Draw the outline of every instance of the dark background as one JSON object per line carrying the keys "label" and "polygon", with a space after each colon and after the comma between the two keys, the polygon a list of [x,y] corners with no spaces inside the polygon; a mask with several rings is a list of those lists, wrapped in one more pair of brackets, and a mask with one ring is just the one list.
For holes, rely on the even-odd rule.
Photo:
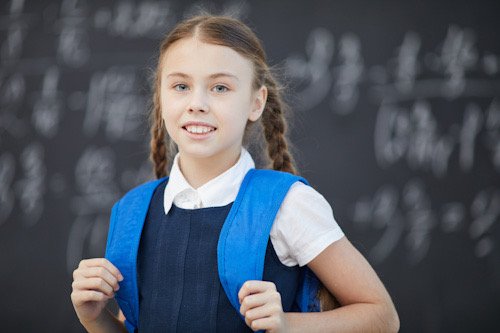
{"label": "dark background", "polygon": [[498,223],[500,212],[500,79],[499,6],[496,1],[417,1],[249,1],[245,2],[127,1],[13,1],[0,4],[0,217],[0,314],[2,331],[35,332],[82,332],[70,300],[72,273],[82,258],[103,256],[111,206],[124,192],[153,176],[147,159],[149,138],[147,122],[150,80],[161,36],[179,20],[203,7],[214,12],[231,12],[249,24],[263,41],[270,61],[288,88],[287,98],[293,108],[291,136],[301,173],[331,202],[337,220],[349,238],[369,260],[392,295],[401,319],[401,332],[500,332],[500,229]]}

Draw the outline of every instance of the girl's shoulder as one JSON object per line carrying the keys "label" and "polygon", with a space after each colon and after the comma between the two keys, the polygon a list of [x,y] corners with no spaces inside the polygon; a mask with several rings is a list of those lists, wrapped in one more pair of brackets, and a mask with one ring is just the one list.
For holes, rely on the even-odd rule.
{"label": "girl's shoulder", "polygon": [[296,181],[290,188],[285,199],[284,204],[293,207],[303,207],[304,209],[308,209],[321,207],[321,210],[330,212],[332,210],[331,206],[327,199],[318,191],[308,183],[305,183],[300,181]]}

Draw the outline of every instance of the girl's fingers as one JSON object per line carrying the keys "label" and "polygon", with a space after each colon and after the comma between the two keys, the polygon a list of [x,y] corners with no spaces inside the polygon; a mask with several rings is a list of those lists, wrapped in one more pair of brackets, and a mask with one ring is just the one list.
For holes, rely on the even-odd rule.
{"label": "girl's fingers", "polygon": [[94,278],[83,279],[79,280],[75,280],[72,284],[73,290],[89,290],[98,291],[103,293],[110,297],[114,297],[114,292],[113,287],[104,280],[95,276]]}
{"label": "girl's fingers", "polygon": [[282,308],[280,304],[274,303],[268,303],[264,305],[247,310],[245,314],[245,320],[247,321],[247,325],[254,321],[258,319],[269,317],[271,316],[280,314],[282,312]]}
{"label": "girl's fingers", "polygon": [[73,278],[71,299],[78,316],[81,320],[94,320],[102,311],[108,300],[114,297],[114,290],[118,290],[119,286],[117,282],[123,280],[123,277],[115,266],[105,258],[95,258],[80,261],[79,266],[73,272]]}
{"label": "girl's fingers", "polygon": [[86,259],[81,261],[77,269],[73,273],[73,279],[76,281],[81,279],[85,279],[94,277],[98,277],[106,281],[115,291],[119,289],[118,281],[122,281],[123,277],[117,268],[110,262],[104,258],[95,258],[91,259]]}
{"label": "girl's fingers", "polygon": [[75,306],[79,306],[87,302],[92,301],[98,301],[96,302],[102,301],[112,298],[101,292],[93,290],[80,290],[78,291],[74,291],[71,295],[72,301]]}
{"label": "girl's fingers", "polygon": [[262,318],[252,321],[249,326],[253,331],[262,330],[270,331],[274,331],[278,330],[278,328],[282,326],[280,319],[278,316],[274,316],[270,317]]}
{"label": "girl's fingers", "polygon": [[247,296],[242,300],[240,308],[240,312],[243,316],[247,316],[247,312],[251,309],[261,307],[265,305],[274,306],[279,309],[282,310],[281,296],[278,291],[270,289],[265,292],[254,294]]}
{"label": "girl's fingers", "polygon": [[241,303],[240,312],[245,317],[245,321],[252,330],[266,330],[272,332],[274,332],[284,327],[283,318],[283,311],[281,301],[281,297],[274,283],[265,281],[257,281],[251,280],[244,283],[238,294]]}
{"label": "girl's fingers", "polygon": [[256,294],[250,295],[245,297],[241,303],[240,308],[240,313],[244,316],[246,316],[246,312],[250,309],[266,304],[268,301],[268,295],[264,293],[260,294]]}
{"label": "girl's fingers", "polygon": [[103,267],[88,267],[90,268],[85,268],[78,271],[75,275],[75,280],[79,280],[80,276],[86,278],[90,278],[97,277],[102,279],[108,283],[112,288],[115,291],[119,289],[118,279],[105,268]]}
{"label": "girl's fingers", "polygon": [[266,293],[257,293],[259,294],[254,294],[244,297],[242,301],[241,302],[240,309],[240,313],[245,316],[247,311],[250,309],[261,306],[269,302],[270,300],[270,295]]}
{"label": "girl's fingers", "polygon": [[264,292],[268,290],[276,290],[276,285],[272,282],[266,281],[252,280],[248,280],[243,284],[238,293],[238,297],[241,304],[242,301],[247,295]]}
{"label": "girl's fingers", "polygon": [[108,260],[104,258],[94,258],[90,259],[86,259],[81,261],[79,267],[102,267],[106,268],[109,272],[115,276],[118,281],[122,281],[123,277],[119,270]]}

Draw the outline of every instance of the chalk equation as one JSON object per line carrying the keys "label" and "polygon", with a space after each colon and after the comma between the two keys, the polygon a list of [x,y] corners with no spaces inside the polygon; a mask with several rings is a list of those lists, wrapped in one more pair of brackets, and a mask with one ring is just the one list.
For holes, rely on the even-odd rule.
{"label": "chalk equation", "polygon": [[45,159],[44,148],[39,142],[32,142],[24,148],[20,155],[16,158],[11,152],[1,152],[0,157],[0,225],[4,224],[13,214],[13,209],[17,204],[19,208],[18,218],[20,222],[26,227],[31,227],[37,224],[40,220],[45,207],[44,198],[47,191],[46,177],[47,171]]}
{"label": "chalk equation", "polygon": [[73,198],[71,208],[76,217],[71,227],[67,244],[67,268],[69,272],[74,268],[82,257],[84,252],[94,256],[100,256],[103,250],[102,246],[105,244],[110,208],[119,196],[120,190],[116,181],[116,156],[110,147],[89,147],[82,154],[77,163],[75,170],[75,178],[76,192],[79,194]]}
{"label": "chalk equation", "polygon": [[66,265],[68,273],[72,272],[82,258],[87,257],[101,257],[104,253],[111,209],[113,205],[123,193],[123,189],[130,189],[152,178],[151,165],[146,161],[137,167],[129,166],[121,171],[117,165],[118,158],[114,150],[109,146],[96,147],[92,145],[83,151],[77,162],[74,173],[76,195],[72,197],[71,210],[75,217],[71,226],[67,242],[66,259]]}
{"label": "chalk equation", "polygon": [[433,203],[422,179],[415,178],[407,181],[401,189],[394,185],[389,184],[383,185],[370,197],[362,197],[354,204],[351,217],[355,227],[361,231],[378,230],[382,233],[369,253],[372,260],[379,263],[388,258],[398,245],[404,246],[411,263],[416,264],[423,260],[427,254],[433,237],[434,232],[452,233],[466,231],[471,241],[475,243],[475,255],[479,258],[487,256],[496,246],[490,231],[498,222],[500,215],[500,188],[491,188],[482,190],[475,194],[471,203],[467,204],[463,202],[445,202],[438,206]]}
{"label": "chalk equation", "polygon": [[138,81],[134,68],[122,68],[112,67],[103,72],[98,72],[93,74],[90,80],[85,113],[85,117],[83,123],[83,132],[90,137],[94,136],[100,127],[104,127],[106,135],[109,140],[143,140],[143,137],[139,131],[147,118],[147,106],[146,97],[140,94],[138,86]]}
{"label": "chalk equation", "polygon": [[355,108],[360,97],[359,85],[363,79],[365,67],[361,51],[360,39],[354,34],[346,33],[339,39],[338,64],[332,65],[335,54],[335,48],[334,37],[326,28],[317,28],[310,33],[306,46],[306,53],[307,57],[297,54],[290,55],[285,61],[285,69],[291,78],[301,83],[304,87],[297,89],[295,98],[298,103],[296,107],[300,112],[313,109],[328,98],[331,106],[336,113],[344,115],[352,112]]}
{"label": "chalk equation", "polygon": [[171,3],[164,1],[148,1],[136,3],[125,1],[117,1],[111,8],[107,7],[100,7],[93,15],[93,26],[99,31],[104,31],[111,36],[118,36],[128,38],[160,38],[174,20],[172,7]]}
{"label": "chalk equation", "polygon": [[447,175],[452,154],[455,153],[460,170],[465,173],[471,172],[476,158],[476,151],[481,145],[489,154],[489,159],[491,164],[496,171],[500,171],[499,157],[500,153],[500,106],[495,98],[484,110],[478,103],[471,102],[466,104],[464,110],[456,110],[462,114],[460,122],[454,123],[447,122],[448,129],[443,132],[441,125],[434,114],[432,104],[425,100],[418,100],[408,107],[391,104],[382,104],[377,112],[377,116],[374,133],[374,150],[378,165],[382,168],[386,168],[403,159],[412,170],[429,170],[436,177],[441,178]]}
{"label": "chalk equation", "polygon": [[356,110],[362,90],[368,86],[368,96],[375,104],[381,101],[392,102],[430,98],[442,98],[449,100],[464,97],[494,97],[500,94],[500,82],[498,75],[500,68],[500,56],[488,51],[480,52],[476,46],[475,36],[472,30],[454,25],[450,25],[442,43],[433,50],[427,51],[422,48],[422,39],[417,32],[410,31],[405,34],[400,45],[395,48],[395,56],[388,59],[386,64],[367,65],[364,59],[361,39],[357,34],[349,32],[341,35],[337,44],[332,33],[324,28],[317,28],[311,31],[305,46],[305,54],[291,54],[285,60],[285,68],[287,75],[299,85],[296,91],[299,110],[305,111],[314,109],[326,100],[333,113],[340,115],[348,115]]}

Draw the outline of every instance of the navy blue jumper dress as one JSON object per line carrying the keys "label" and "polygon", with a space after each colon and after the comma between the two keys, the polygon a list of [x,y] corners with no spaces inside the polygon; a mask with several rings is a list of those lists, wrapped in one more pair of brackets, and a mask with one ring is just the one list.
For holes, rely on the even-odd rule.
{"label": "navy blue jumper dress", "polygon": [[[219,280],[217,264],[217,245],[221,229],[233,203],[220,207],[211,207],[195,209],[183,209],[173,205],[170,211],[165,216],[163,204],[163,194],[167,182],[163,181],[155,190],[148,210],[141,237],[137,259],[137,276],[139,295],[139,332],[253,332],[247,326],[230,302]],[[297,266],[289,267],[281,263],[269,239],[265,256],[263,280],[274,282],[281,295],[284,312],[299,311],[298,306],[295,301],[299,286],[301,269]]]}
{"label": "navy blue jumper dress", "polygon": [[298,180],[307,184],[305,179],[288,173],[272,170],[252,169],[247,172],[234,202],[224,207],[215,207],[189,210],[173,207],[166,217],[161,203],[167,177],[142,184],[126,193],[112,208],[105,257],[117,267],[124,277],[115,298],[126,318],[125,323],[128,332],[143,331],[245,331],[244,318],[239,313],[238,291],[246,280],[269,280],[275,283],[281,295],[284,311],[299,311],[304,312],[321,311],[318,296],[319,280],[308,267],[287,267],[280,262],[269,240],[269,234],[279,209],[291,185]]}

